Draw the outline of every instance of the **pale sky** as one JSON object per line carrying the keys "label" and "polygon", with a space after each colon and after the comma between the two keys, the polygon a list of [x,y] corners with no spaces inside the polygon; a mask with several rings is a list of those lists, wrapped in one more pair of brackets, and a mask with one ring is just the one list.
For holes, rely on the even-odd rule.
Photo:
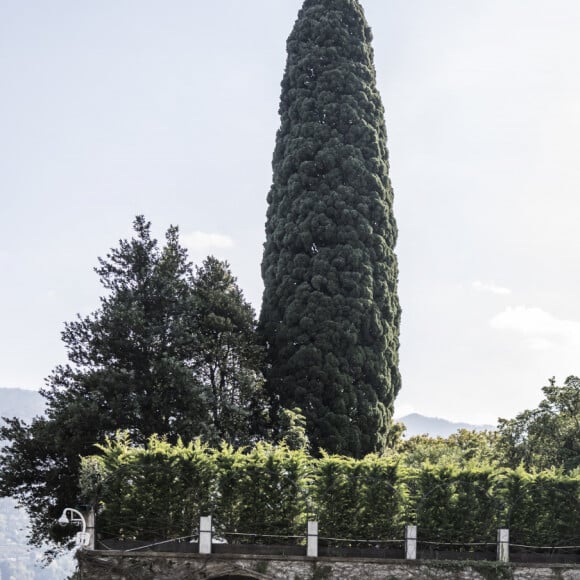
{"label": "pale sky", "polygon": [[[66,361],[60,335],[64,322],[93,311],[102,292],[92,268],[120,238],[130,235],[133,216],[144,213],[160,238],[169,224],[176,224],[197,263],[210,252],[229,261],[248,299],[259,309],[262,289],[260,265],[280,87],[285,61],[285,44],[302,0],[155,0],[3,0],[0,9],[0,387],[38,388],[55,364]],[[453,420],[491,423],[538,404],[548,377],[580,373],[579,229],[580,41],[580,1],[571,0],[361,0],[373,31],[378,82],[385,107],[399,237],[400,295],[403,311],[400,352],[403,387],[396,404],[398,416],[412,411]]]}

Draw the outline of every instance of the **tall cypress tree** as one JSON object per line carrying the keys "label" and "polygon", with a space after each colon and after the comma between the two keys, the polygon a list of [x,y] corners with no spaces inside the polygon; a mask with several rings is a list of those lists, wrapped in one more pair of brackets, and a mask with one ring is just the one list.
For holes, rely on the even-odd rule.
{"label": "tall cypress tree", "polygon": [[268,385],[276,400],[284,407],[300,406],[305,416],[312,447],[357,456],[384,449],[395,397],[400,387],[398,360],[400,309],[397,293],[398,267],[394,252],[397,230],[392,208],[393,194],[389,178],[384,111],[376,85],[370,29],[358,0],[305,0],[287,44],[288,58],[282,85],[279,128],[273,160],[273,182],[269,195],[262,274],[265,284],[260,325],[268,350],[269,364]]}

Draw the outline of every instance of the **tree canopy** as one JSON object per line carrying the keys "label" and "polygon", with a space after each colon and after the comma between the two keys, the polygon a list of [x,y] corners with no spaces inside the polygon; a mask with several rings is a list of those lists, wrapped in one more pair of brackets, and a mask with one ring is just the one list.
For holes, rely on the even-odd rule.
{"label": "tree canopy", "polygon": [[473,431],[465,429],[461,429],[448,437],[430,437],[426,435],[417,435],[407,439],[401,439],[396,446],[395,453],[405,465],[418,468],[427,464],[442,466],[455,466],[463,469],[470,466],[485,467],[495,466],[499,465],[499,455],[497,449],[497,433],[493,431]]}
{"label": "tree canopy", "polygon": [[0,451],[0,495],[15,497],[27,510],[32,519],[32,540],[37,543],[48,538],[58,539],[60,531],[53,525],[64,508],[77,500],[80,457],[94,452],[94,444],[122,429],[130,433],[134,441],[144,443],[155,433],[174,443],[181,439],[189,441],[198,436],[209,442],[226,441],[240,445],[251,442],[264,411],[261,374],[262,350],[255,337],[255,315],[250,305],[245,301],[227,264],[210,256],[196,272],[179,240],[177,227],[169,227],[163,248],[151,235],[150,224],[140,215],[134,222],[134,238],[122,241],[103,258],[95,270],[106,293],[95,312],[66,324],[62,336],[69,362],[54,369],[42,394],[47,402],[46,416],[35,418],[29,425],[13,417],[0,430],[0,437],[9,443]]}
{"label": "tree canopy", "polygon": [[388,157],[383,105],[376,86],[370,30],[358,0],[305,0],[289,39],[287,63],[282,85],[280,108],[281,122],[273,158],[273,181],[269,196],[262,273],[265,286],[259,328],[266,345],[270,367],[267,376],[269,392],[285,408],[301,407],[307,421],[307,431],[313,447],[356,456],[385,449],[395,397],[401,384],[398,368],[400,309],[397,292],[398,268],[394,252],[397,230],[392,208],[393,194],[388,174]]}
{"label": "tree canopy", "polygon": [[544,398],[536,409],[526,410],[509,420],[500,419],[498,427],[499,433],[498,445],[507,465],[515,467],[522,463],[527,469],[547,469],[554,467],[569,471],[580,468],[580,378],[570,375],[561,387],[555,384],[555,380],[551,378],[549,386],[543,387]]}

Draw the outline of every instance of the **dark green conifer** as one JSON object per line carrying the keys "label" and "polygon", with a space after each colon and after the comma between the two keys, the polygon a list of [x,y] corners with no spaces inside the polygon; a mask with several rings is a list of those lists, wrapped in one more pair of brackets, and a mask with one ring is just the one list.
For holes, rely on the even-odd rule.
{"label": "dark green conifer", "polygon": [[70,363],[57,366],[47,380],[47,386],[41,393],[46,400],[46,416],[35,417],[29,425],[14,417],[0,424],[0,497],[13,496],[27,510],[32,522],[30,539],[37,545],[66,538],[71,529],[58,527],[55,522],[65,507],[78,503],[80,457],[95,453],[95,443],[101,443],[118,430],[126,430],[135,443],[144,443],[155,433],[173,443],[180,439],[186,443],[199,436],[214,444],[222,440],[234,445],[250,445],[263,433],[266,413],[261,369],[263,349],[258,345],[254,311],[245,300],[227,264],[209,256],[195,272],[179,239],[177,227],[169,227],[163,248],[151,235],[151,224],[139,215],[134,222],[135,236],[110,251],[96,270],[106,293],[96,311],[66,324],[62,336]]}
{"label": "dark green conifer", "polygon": [[388,174],[388,157],[383,107],[376,85],[370,29],[358,0],[305,0],[287,44],[288,56],[282,87],[280,110],[281,122],[273,158],[273,184],[269,194],[265,246],[262,269],[265,286],[260,325],[269,352],[269,388],[281,406],[288,408],[299,406],[305,414],[312,447],[357,456],[384,449],[395,397],[401,385],[398,364],[400,309],[397,293],[398,269],[394,252],[397,230],[392,208],[393,195]]}

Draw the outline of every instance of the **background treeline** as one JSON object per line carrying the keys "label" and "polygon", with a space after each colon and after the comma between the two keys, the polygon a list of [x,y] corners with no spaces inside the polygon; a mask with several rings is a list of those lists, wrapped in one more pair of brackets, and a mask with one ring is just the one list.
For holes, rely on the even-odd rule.
{"label": "background treeline", "polygon": [[[515,542],[534,546],[578,545],[580,541],[580,476],[552,470],[530,473],[521,468],[512,469],[466,461],[464,465],[422,463],[420,467],[408,466],[414,461],[407,452],[394,452],[389,456],[370,455],[361,460],[340,456],[324,455],[315,459],[303,450],[290,450],[287,445],[259,444],[250,449],[235,449],[227,445],[214,449],[199,442],[173,445],[154,436],[145,446],[132,446],[127,434],[121,434],[101,447],[102,454],[84,459],[81,474],[81,486],[86,500],[98,504],[98,531],[102,540],[117,538],[155,541],[196,535],[200,515],[213,514],[216,533],[229,541],[256,542],[254,534],[291,536],[304,534],[307,519],[319,520],[320,534],[324,538],[385,540],[403,538],[405,524],[419,524],[421,538],[447,542],[494,542],[497,528],[510,527]],[[276,538],[259,541],[280,542]]]}

